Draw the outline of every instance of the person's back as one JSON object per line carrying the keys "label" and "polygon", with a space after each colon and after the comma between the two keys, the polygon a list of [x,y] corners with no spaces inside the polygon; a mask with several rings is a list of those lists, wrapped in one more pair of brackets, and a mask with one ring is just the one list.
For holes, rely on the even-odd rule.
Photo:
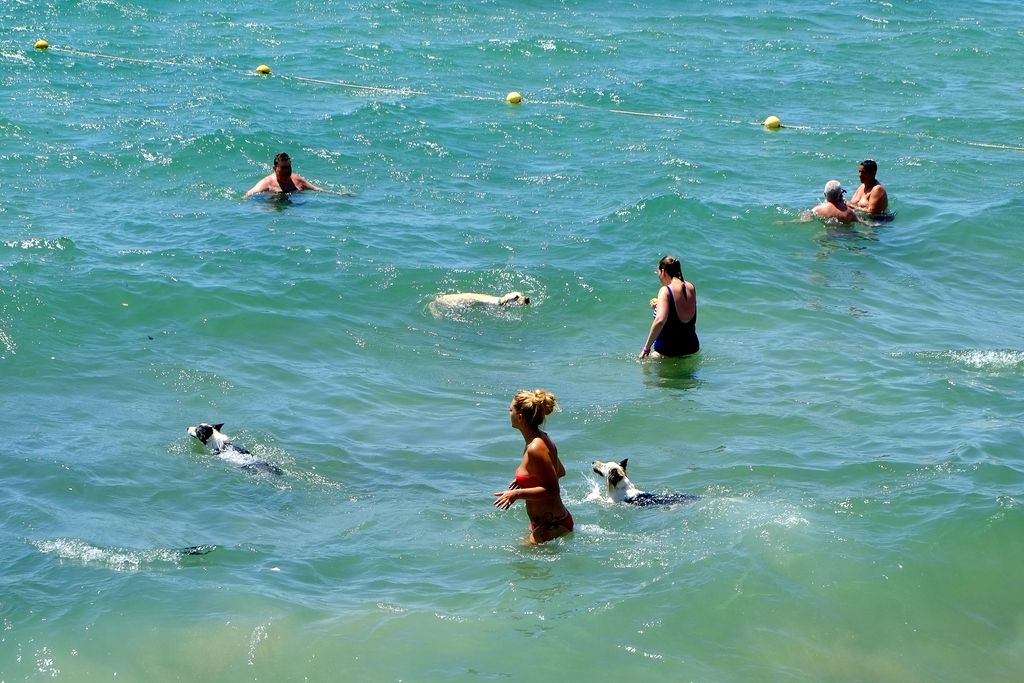
{"label": "person's back", "polygon": [[652,347],[659,355],[672,357],[690,355],[699,351],[699,340],[695,332],[697,314],[695,290],[691,283],[680,279],[678,293],[673,291],[672,282],[667,286],[668,294],[667,319]]}
{"label": "person's back", "polygon": [[681,264],[677,258],[669,255],[662,258],[658,265],[658,278],[662,285],[656,299],[652,300],[654,304],[654,317],[644,346],[639,356],[642,359],[650,355],[657,357],[668,356],[673,357],[690,355],[699,351],[700,345],[695,331],[697,310],[696,293],[694,285],[683,278]]}
{"label": "person's back", "polygon": [[830,220],[845,224],[851,223],[859,220],[856,213],[843,199],[844,190],[838,180],[831,180],[826,183],[824,190],[825,201],[811,209],[814,215],[824,220]]}

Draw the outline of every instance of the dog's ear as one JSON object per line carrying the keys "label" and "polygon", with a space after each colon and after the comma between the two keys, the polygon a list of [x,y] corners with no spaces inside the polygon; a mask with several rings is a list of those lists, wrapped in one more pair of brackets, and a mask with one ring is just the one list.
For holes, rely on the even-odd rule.
{"label": "dog's ear", "polygon": [[623,469],[624,470],[627,468],[628,458],[626,458],[619,462],[619,464]]}
{"label": "dog's ear", "polygon": [[224,425],[224,423],[219,423],[221,424],[217,424],[213,425],[214,429],[218,431],[221,431]]}
{"label": "dog's ear", "polygon": [[525,297],[523,300],[523,304],[526,305],[530,304],[530,299],[529,297]]}

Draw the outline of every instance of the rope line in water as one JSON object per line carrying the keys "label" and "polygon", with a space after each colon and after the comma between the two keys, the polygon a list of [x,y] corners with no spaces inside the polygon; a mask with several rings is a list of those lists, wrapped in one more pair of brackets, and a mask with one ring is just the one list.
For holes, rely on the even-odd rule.
{"label": "rope line in water", "polygon": [[429,95],[430,93],[423,91],[419,91],[406,88],[392,88],[381,86],[372,86],[349,83],[340,81],[336,81],[317,79],[299,76],[284,76],[281,78],[320,84],[331,85],[359,90],[385,92],[394,94],[413,95]]}
{"label": "rope line in water", "polygon": [[927,136],[931,139],[939,141],[976,147],[1015,151],[1024,152],[1024,146],[1018,146],[996,143],[984,143],[948,138],[932,136]]}
{"label": "rope line in water", "polygon": [[77,50],[68,48],[56,47],[47,47],[47,49],[58,52],[80,56],[94,57],[138,63],[155,64],[160,64],[177,67],[182,67],[186,65],[175,62],[163,60],[138,58],[129,57]]}
{"label": "rope line in water", "polygon": [[[1024,146],[1012,145],[1000,143],[985,143],[934,135],[922,132],[909,132],[878,129],[854,128],[856,132],[868,133],[881,136],[890,136],[910,138],[983,148],[1022,152],[1024,152]],[[831,132],[837,132],[825,128],[817,129],[811,126],[804,126],[787,124],[779,126],[781,128],[802,130],[826,133]],[[762,126],[761,122],[750,122],[751,125]]]}
{"label": "rope line in water", "polygon": [[986,143],[963,140],[924,133],[907,133],[899,131],[881,131],[865,129],[859,129],[865,132],[887,135],[891,135],[923,139],[931,140],[941,142],[983,148],[998,149],[1012,151],[1020,151],[1024,152],[1024,146],[1018,146],[999,143]]}
{"label": "rope line in water", "polygon": [[635,116],[670,119],[681,120],[686,120],[688,117],[673,114],[655,113],[640,112],[627,110],[611,109],[607,111],[611,113]]}
{"label": "rope line in water", "polygon": [[[413,96],[430,96],[430,92],[408,88],[398,88],[360,84],[292,75],[278,76],[286,80],[334,86],[367,92],[377,92]],[[979,142],[918,133],[907,133],[896,131],[859,129],[862,131],[878,135],[911,137],[980,148],[1009,151],[1024,152],[1024,146],[998,143]],[[35,43],[36,50],[48,50],[66,54],[135,63],[150,64],[158,64],[180,68],[187,65],[168,60],[138,58],[79,50],[71,48],[50,46],[45,40],[40,40]],[[672,120],[690,120],[686,116],[668,113],[647,112],[619,109],[602,110],[612,114]],[[783,124],[776,119],[774,127],[767,126],[768,119],[763,122],[750,122],[750,125],[762,126],[774,130],[785,128],[794,130],[815,131],[815,127],[803,125]],[[574,102],[531,100],[532,104],[555,106],[573,106],[600,111],[599,107]],[[453,93],[444,93],[448,97],[481,101],[499,100],[502,98],[469,94]],[[270,69],[261,65],[260,70],[266,75],[270,74]],[[745,122],[732,120],[725,123],[740,124]]]}

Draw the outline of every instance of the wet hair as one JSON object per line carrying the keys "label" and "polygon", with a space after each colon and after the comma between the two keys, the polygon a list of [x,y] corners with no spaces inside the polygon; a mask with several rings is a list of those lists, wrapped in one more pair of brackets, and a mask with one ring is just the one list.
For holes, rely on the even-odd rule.
{"label": "wet hair", "polygon": [[668,255],[659,260],[659,270],[664,270],[671,277],[683,279],[681,268],[681,263],[675,256]]}
{"label": "wet hair", "polygon": [[864,167],[864,169],[872,174],[876,174],[878,167],[876,161],[870,159],[866,159],[859,164]]}
{"label": "wet hair", "polygon": [[290,157],[285,151],[276,155],[274,159],[274,167],[285,166],[291,166],[291,161]]}
{"label": "wet hair", "polygon": [[555,410],[556,404],[556,399],[555,395],[542,389],[522,390],[516,393],[512,401],[512,405],[520,414],[529,426],[536,428],[542,424],[546,416]]}
{"label": "wet hair", "polygon": [[846,191],[838,180],[830,180],[825,184],[823,195],[830,200],[839,200]]}

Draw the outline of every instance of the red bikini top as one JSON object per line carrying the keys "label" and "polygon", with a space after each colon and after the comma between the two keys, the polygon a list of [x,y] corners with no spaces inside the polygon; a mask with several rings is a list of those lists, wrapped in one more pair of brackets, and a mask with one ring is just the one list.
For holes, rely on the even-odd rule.
{"label": "red bikini top", "polygon": [[527,474],[520,474],[517,469],[515,480],[520,488],[531,488],[543,486],[542,482],[535,476]]}

